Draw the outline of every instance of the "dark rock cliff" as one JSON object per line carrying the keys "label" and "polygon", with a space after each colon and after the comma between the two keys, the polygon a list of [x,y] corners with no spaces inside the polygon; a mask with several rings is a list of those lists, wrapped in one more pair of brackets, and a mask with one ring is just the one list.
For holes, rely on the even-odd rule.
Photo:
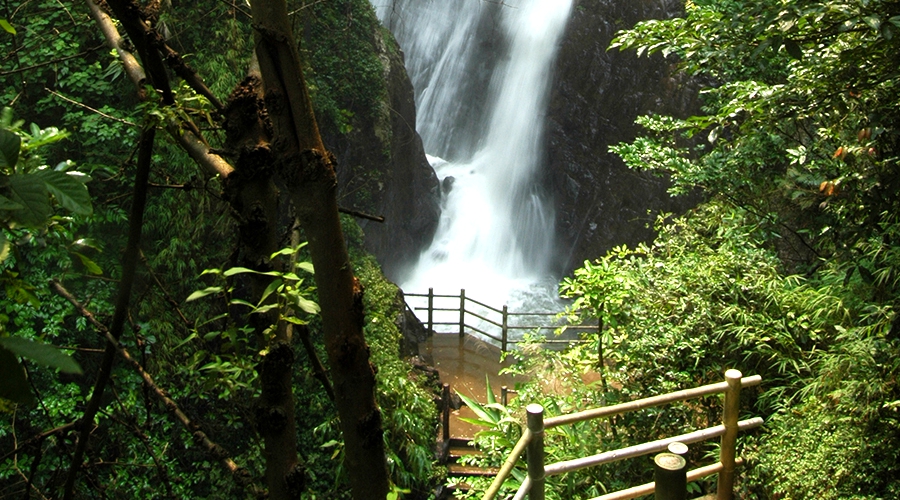
{"label": "dark rock cliff", "polygon": [[310,65],[307,73],[324,143],[338,158],[339,205],[343,208],[385,217],[383,223],[357,218],[365,234],[365,247],[376,256],[388,278],[396,278],[405,263],[413,262],[420,251],[431,242],[440,214],[440,196],[438,180],[426,159],[421,139],[415,130],[416,111],[412,86],[406,72],[402,53],[392,35],[380,25],[368,0],[354,0],[346,5],[318,2],[309,13],[304,29],[304,44]]}
{"label": "dark rock cliff", "polygon": [[383,188],[379,194],[381,210],[386,219],[383,224],[367,222],[362,226],[366,234],[366,247],[378,258],[387,277],[395,279],[406,263],[413,262],[423,248],[430,244],[440,218],[440,190],[438,178],[426,159],[422,141],[415,129],[416,113],[413,88],[405,69],[403,55],[392,36],[385,33],[379,57],[384,63],[388,94],[391,132],[390,137],[390,169],[384,177]]}
{"label": "dark rock cliff", "polygon": [[619,244],[633,244],[653,238],[651,226],[656,214],[661,211],[681,212],[697,202],[690,197],[672,198],[666,192],[667,180],[628,169],[619,157],[609,152],[608,147],[623,141],[631,141],[640,130],[633,122],[638,115],[653,113],[687,116],[698,113],[698,85],[675,74],[673,67],[659,56],[638,58],[633,51],[606,50],[618,30],[630,28],[640,20],[669,18],[678,15],[684,2],[669,0],[576,0],[558,56],[549,106],[547,127],[548,161],[545,182],[554,197],[561,266],[567,271]]}

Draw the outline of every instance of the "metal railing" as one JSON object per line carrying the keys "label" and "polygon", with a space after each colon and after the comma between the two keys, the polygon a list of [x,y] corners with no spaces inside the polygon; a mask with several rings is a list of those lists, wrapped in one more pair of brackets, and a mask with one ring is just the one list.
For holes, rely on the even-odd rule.
{"label": "metal railing", "polygon": [[[470,332],[476,332],[499,343],[501,351],[506,352],[510,345],[523,341],[509,337],[512,331],[554,331],[564,326],[572,331],[599,331],[599,325],[581,325],[547,324],[551,321],[541,322],[537,318],[557,317],[561,312],[511,312],[507,305],[497,308],[467,296],[465,289],[461,289],[458,295],[437,294],[430,287],[427,294],[404,293],[405,297],[427,298],[427,307],[411,307],[407,302],[407,307],[418,317],[417,311],[427,311],[427,316],[423,323],[429,332],[441,334],[457,334],[461,337]],[[452,321],[439,321],[434,318],[436,313],[458,313]],[[434,299],[457,299],[452,307],[437,307]],[[569,344],[578,340],[546,339],[541,344]],[[479,326],[466,321],[470,318],[476,318],[483,323]],[[480,306],[484,312],[466,308],[470,304]],[[436,326],[454,328],[441,331],[434,330]],[[491,327],[495,327],[494,332],[485,331]],[[487,317],[491,313],[495,313],[493,318]],[[524,321],[515,321],[522,318],[529,318]]]}
{"label": "metal railing", "polygon": [[[544,500],[545,477],[662,451],[674,442],[689,443],[698,442],[721,436],[719,463],[687,472],[688,481],[692,481],[718,472],[717,500],[732,500],[735,466],[740,464],[742,460],[736,458],[736,438],[739,431],[752,429],[763,425],[763,420],[758,417],[738,422],[738,417],[741,388],[759,385],[762,380],[759,375],[743,378],[739,370],[727,370],[724,382],[675,392],[606,407],[602,407],[544,419],[542,405],[534,404],[527,406],[527,426],[482,499],[492,500],[508,477],[522,453],[527,449],[528,474],[514,498],[520,500],[524,499],[527,493],[529,500]],[[544,465],[543,460],[543,436],[546,429],[598,418],[608,418],[617,415],[666,404],[720,393],[725,393],[723,424],[681,435],[610,451],[587,457]],[[624,500],[654,493],[654,483],[650,483],[591,499],[596,500]]]}

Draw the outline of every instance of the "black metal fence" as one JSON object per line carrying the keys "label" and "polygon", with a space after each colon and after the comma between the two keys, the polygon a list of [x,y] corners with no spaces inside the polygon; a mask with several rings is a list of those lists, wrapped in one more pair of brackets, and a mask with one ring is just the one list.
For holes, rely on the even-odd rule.
{"label": "black metal fence", "polygon": [[[522,342],[515,334],[511,339],[511,333],[517,331],[530,331],[539,334],[554,331],[565,326],[567,331],[582,332],[599,330],[599,325],[568,325],[563,321],[555,319],[559,316],[559,311],[528,312],[512,312],[505,303],[502,307],[495,307],[467,296],[465,289],[461,289],[459,295],[436,294],[430,287],[427,294],[405,293],[405,297],[427,298],[427,306],[411,307],[407,301],[407,307],[418,317],[417,311],[427,311],[427,315],[423,322],[428,331],[437,334],[457,334],[461,337],[468,333],[475,332],[499,343],[501,351],[506,352],[511,344]],[[579,341],[575,339],[546,339],[541,343],[550,344],[567,344]],[[435,313],[444,316],[443,320],[436,319]],[[455,313],[452,321],[446,319],[451,313]],[[435,304],[436,298],[442,303],[440,307]],[[480,306],[481,310],[475,310],[471,305]],[[481,321],[478,325],[474,324],[473,318]]]}

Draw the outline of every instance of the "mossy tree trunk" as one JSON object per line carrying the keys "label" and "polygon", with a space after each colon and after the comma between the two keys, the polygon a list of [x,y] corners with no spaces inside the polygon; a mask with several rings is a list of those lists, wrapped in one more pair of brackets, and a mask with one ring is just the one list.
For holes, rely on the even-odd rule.
{"label": "mossy tree trunk", "polygon": [[266,108],[273,127],[272,149],[277,177],[290,196],[301,225],[307,237],[315,272],[326,344],[334,384],[335,402],[340,417],[345,447],[344,459],[354,499],[383,499],[389,491],[389,481],[386,466],[381,413],[375,401],[375,372],[369,360],[369,350],[363,335],[362,287],[352,272],[339,220],[336,196],[337,183],[334,168],[334,159],[323,146],[301,69],[300,60],[284,0],[260,0],[252,3],[257,55],[264,86]]}

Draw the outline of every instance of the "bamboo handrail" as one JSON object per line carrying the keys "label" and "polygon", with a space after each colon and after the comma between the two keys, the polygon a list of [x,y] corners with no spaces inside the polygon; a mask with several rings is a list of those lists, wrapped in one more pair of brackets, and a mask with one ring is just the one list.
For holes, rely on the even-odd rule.
{"label": "bamboo handrail", "polygon": [[[640,399],[607,407],[603,407],[544,419],[543,426],[544,430],[562,425],[575,423],[591,419],[607,417],[689,399],[727,392],[730,385],[740,388],[759,385],[762,381],[761,376],[740,377],[740,372],[729,369],[726,373],[726,381],[671,393]],[[727,434],[726,424],[682,435],[606,452],[590,457],[556,463],[545,466],[545,475],[549,476],[664,450],[672,442],[692,443]],[[531,433],[526,429],[481,499],[493,500],[531,439]],[[756,417],[736,423],[735,431],[752,429],[763,425],[763,418]],[[531,482],[527,476],[514,498],[521,499],[529,490]],[[727,469],[728,465],[720,462],[715,470],[706,475]],[[739,459],[734,459],[733,464],[738,465],[743,462]]]}
{"label": "bamboo handrail", "polygon": [[[673,442],[679,442],[687,444],[703,441],[711,438],[723,436],[726,432],[724,424],[676,436],[605,452],[587,457],[550,464],[545,466],[545,476],[555,475],[635,457],[665,450],[668,445]],[[740,421],[737,427],[743,432],[763,425],[763,418],[755,417],[751,419]]]}
{"label": "bamboo handrail", "polygon": [[[607,417],[660,405],[708,395],[725,392],[728,386],[727,382],[723,382],[641,399],[606,407],[597,408],[580,412],[552,417],[545,420],[545,428],[550,428],[562,425],[574,423],[596,418]],[[741,378],[741,387],[749,387],[759,385],[762,380],[760,375]]]}
{"label": "bamboo handrail", "polygon": [[[641,496],[650,495],[655,492],[655,483],[646,483],[641,485],[596,497],[589,500],[630,500]],[[723,465],[718,462],[712,464],[694,469],[687,472],[687,482],[693,482],[723,470]],[[744,461],[742,458],[738,458],[734,461],[736,465],[743,465]]]}

